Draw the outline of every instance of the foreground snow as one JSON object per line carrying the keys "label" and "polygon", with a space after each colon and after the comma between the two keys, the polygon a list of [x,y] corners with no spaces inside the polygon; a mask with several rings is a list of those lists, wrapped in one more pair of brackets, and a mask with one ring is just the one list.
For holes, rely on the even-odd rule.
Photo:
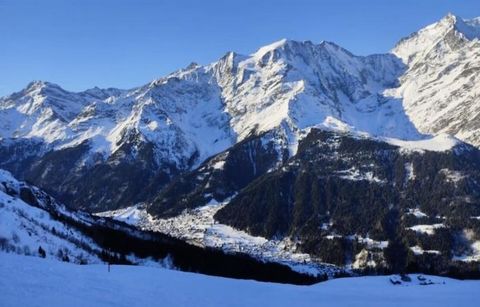
{"label": "foreground snow", "polygon": [[480,288],[480,281],[463,281],[427,276],[435,284],[426,286],[419,285],[416,276],[412,276],[412,282],[399,285],[392,285],[386,276],[337,279],[310,286],[298,286],[229,279],[148,267],[128,266],[113,266],[109,274],[105,265],[75,265],[51,260],[0,253],[0,293],[2,306],[156,306],[295,306],[429,306],[476,306],[475,298]]}

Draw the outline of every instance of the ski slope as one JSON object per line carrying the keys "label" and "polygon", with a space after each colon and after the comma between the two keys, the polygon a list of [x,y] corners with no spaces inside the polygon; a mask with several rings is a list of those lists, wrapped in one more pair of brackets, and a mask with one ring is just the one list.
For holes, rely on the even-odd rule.
{"label": "ski slope", "polygon": [[416,277],[412,275],[412,281],[401,285],[392,285],[387,276],[349,278],[337,279],[311,286],[298,286],[258,282],[247,280],[237,280],[149,267],[131,266],[112,266],[111,271],[107,271],[106,265],[78,265],[45,259],[0,253],[0,305],[5,307],[16,306],[195,306],[328,306],[424,306],[477,306],[476,298],[480,289],[480,281],[462,281],[431,276],[426,276],[428,280],[434,281],[432,285],[420,285]]}

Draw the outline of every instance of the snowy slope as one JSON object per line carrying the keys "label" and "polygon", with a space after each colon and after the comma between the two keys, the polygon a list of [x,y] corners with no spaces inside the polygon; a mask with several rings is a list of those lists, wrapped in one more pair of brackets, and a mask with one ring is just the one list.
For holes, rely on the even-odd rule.
{"label": "snowy slope", "polygon": [[[50,213],[41,207],[55,206],[58,214],[68,214],[66,210],[40,191],[14,179],[9,172],[0,170],[0,237],[1,243],[0,250],[19,254],[39,256],[40,246],[46,253],[46,257],[61,260],[67,259],[77,263],[99,263],[100,259],[96,256],[102,250],[92,240],[85,235],[52,217]],[[26,203],[23,199],[31,199],[36,202],[36,207]]]}
{"label": "snowy slope", "polygon": [[450,150],[457,145],[461,144],[461,141],[447,134],[440,134],[429,139],[412,141],[395,139],[391,138],[384,138],[383,140],[390,144],[400,147],[403,151],[436,151],[438,152]]}
{"label": "snowy slope", "polygon": [[465,281],[429,276],[424,276],[432,285],[421,285],[416,275],[411,275],[412,281],[397,285],[391,283],[388,276],[345,278],[333,280],[310,286],[299,286],[264,283],[254,281],[229,279],[148,267],[128,266],[112,266],[111,272],[107,272],[106,265],[92,265],[80,266],[30,257],[17,256],[0,253],[0,283],[2,306],[150,306],[154,305],[171,306],[319,306],[456,306],[476,306],[476,297],[480,285],[478,281]]}

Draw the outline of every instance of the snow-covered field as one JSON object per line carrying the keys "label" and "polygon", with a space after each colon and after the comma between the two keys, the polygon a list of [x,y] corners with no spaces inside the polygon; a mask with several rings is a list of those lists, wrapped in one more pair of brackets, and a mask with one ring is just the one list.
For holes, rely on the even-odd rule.
{"label": "snow-covered field", "polygon": [[17,306],[145,306],[310,306],[425,306],[477,306],[476,298],[480,289],[480,281],[462,281],[445,278],[425,276],[435,284],[422,286],[416,276],[411,275],[413,281],[394,286],[387,276],[348,278],[336,279],[310,286],[299,286],[230,279],[149,267],[133,266],[112,266],[110,273],[105,265],[78,265],[45,259],[0,253],[0,305],[4,307]]}

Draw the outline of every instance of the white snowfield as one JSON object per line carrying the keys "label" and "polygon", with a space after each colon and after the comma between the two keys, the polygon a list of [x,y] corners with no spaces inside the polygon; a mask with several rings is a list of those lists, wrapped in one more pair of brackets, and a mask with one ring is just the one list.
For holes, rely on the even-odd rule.
{"label": "white snowfield", "polygon": [[397,139],[388,138],[382,139],[392,145],[400,147],[404,151],[415,151],[419,152],[426,151],[446,151],[461,143],[460,140],[456,139],[456,138],[446,134],[440,134],[430,139],[413,141],[408,141]]}
{"label": "white snowfield", "polygon": [[411,275],[412,281],[393,286],[388,276],[347,278],[337,279],[309,286],[300,286],[223,278],[150,267],[132,266],[112,266],[109,273],[106,265],[77,265],[39,258],[0,253],[0,305],[4,307],[63,306],[118,306],[193,306],[198,307],[211,306],[363,306],[373,307],[404,306],[440,307],[445,306],[478,306],[477,300],[480,281],[463,281],[431,276],[424,276],[435,284],[421,285],[416,275]]}

